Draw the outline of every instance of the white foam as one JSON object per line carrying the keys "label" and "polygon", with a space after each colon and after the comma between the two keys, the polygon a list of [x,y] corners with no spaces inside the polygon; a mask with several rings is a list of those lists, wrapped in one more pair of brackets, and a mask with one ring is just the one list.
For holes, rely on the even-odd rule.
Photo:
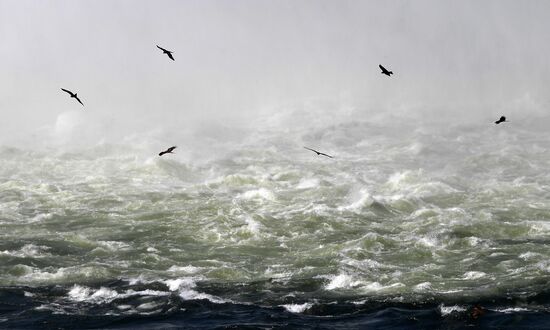
{"label": "white foam", "polygon": [[527,221],[525,222],[531,225],[531,226],[529,230],[529,234],[533,235],[537,235],[543,233],[548,233],[550,230],[550,224],[546,221]]}
{"label": "white foam", "polygon": [[46,220],[48,220],[52,218],[54,216],[50,213],[40,213],[35,216],[34,216],[30,222],[30,223],[39,222]]}
{"label": "white foam", "polygon": [[162,305],[163,304],[152,302],[146,302],[148,303],[144,303],[137,306],[136,309],[141,310],[149,310],[154,309]]}
{"label": "white foam", "polygon": [[374,201],[373,197],[371,196],[369,192],[366,188],[362,188],[356,193],[352,193],[351,199],[354,201],[350,204],[345,206],[342,206],[338,208],[341,212],[346,210],[351,211],[356,211],[354,212],[360,211],[365,207],[371,206]]}
{"label": "white foam", "polygon": [[221,298],[194,290],[196,286],[195,280],[191,278],[181,278],[177,279],[173,279],[164,281],[164,282],[168,286],[170,291],[177,291],[182,298],[186,300],[192,300],[205,299],[210,301],[214,303],[222,303],[231,302],[230,300],[226,300]]}
{"label": "white foam", "polygon": [[70,290],[68,294],[69,298],[75,301],[83,301],[87,299],[90,295],[91,288],[90,290],[90,288],[77,285],[74,285],[72,289]]}
{"label": "white foam", "polygon": [[102,287],[99,289],[90,296],[91,301],[92,300],[101,301],[110,301],[116,298],[119,294],[114,290],[104,287]]}
{"label": "white foam", "polygon": [[383,285],[378,282],[371,282],[366,285],[364,285],[361,289],[366,292],[374,292],[381,291],[394,288],[404,287],[405,285],[402,283],[395,283],[388,285]]}
{"label": "white foam", "polygon": [[486,273],[478,271],[471,271],[464,273],[463,278],[463,279],[468,280],[478,279],[486,276]]}
{"label": "white foam", "polygon": [[[363,270],[369,271],[381,268],[384,266],[377,261],[370,259],[359,260],[351,259],[346,259],[341,262],[344,264],[352,266],[359,268]],[[349,250],[356,249],[354,248],[353,248]],[[376,235],[375,233],[374,236]]]}
{"label": "white foam", "polygon": [[314,305],[311,303],[305,303],[301,304],[292,304],[280,305],[280,306],[285,308],[288,311],[292,313],[302,313],[306,310],[312,307]]}
{"label": "white foam", "polygon": [[129,289],[123,294],[118,295],[122,297],[139,296],[163,296],[170,295],[170,293],[165,291],[152,290],[148,289],[140,291],[135,291],[131,289]]}
{"label": "white foam", "polygon": [[132,309],[134,307],[131,305],[120,305],[116,306],[117,308],[117,309],[125,311],[128,310]]}
{"label": "white foam", "polygon": [[543,256],[539,253],[537,253],[529,251],[524,253],[523,253],[519,255],[519,259],[520,258],[526,261],[529,260],[537,258]]}
{"label": "white foam", "polygon": [[8,255],[10,256],[22,258],[28,257],[39,258],[51,255],[44,252],[50,249],[45,246],[37,246],[33,244],[26,244],[18,250],[8,250],[0,251],[0,254]]}
{"label": "white foam", "polygon": [[412,213],[408,218],[412,219],[421,218],[430,218],[439,214],[439,209],[435,208],[420,208]]}
{"label": "white foam", "polygon": [[254,234],[258,234],[260,230],[261,224],[258,222],[252,219],[252,217],[248,216],[245,217],[245,221],[247,224],[247,230]]}
{"label": "white foam", "polygon": [[310,178],[306,179],[301,179],[297,186],[296,185],[296,189],[307,189],[319,187],[320,183],[320,180],[316,178]]}
{"label": "white foam", "polygon": [[101,287],[101,288],[92,293],[93,289],[83,286],[76,285],[69,291],[68,295],[71,300],[78,301],[92,301],[99,302],[112,301],[120,295],[114,290],[105,287]]}
{"label": "white foam", "polygon": [[198,272],[203,268],[200,267],[195,267],[191,265],[185,266],[179,266],[173,265],[166,271],[177,273],[181,273],[194,274]]}
{"label": "white foam", "polygon": [[483,239],[477,238],[479,237],[471,236],[473,237],[468,237],[468,239],[467,240],[470,246],[476,246],[483,241],[481,240]]}
{"label": "white foam", "polygon": [[260,199],[272,201],[276,199],[275,198],[274,194],[270,191],[264,188],[259,189],[247,191],[239,196],[243,199],[250,200],[256,200]]}
{"label": "white foam", "polygon": [[391,175],[388,180],[387,182],[394,190],[398,190],[402,188],[404,185],[408,185],[414,182],[415,182],[418,177],[422,172],[420,170],[415,173],[411,171],[407,170],[402,172],[397,172]]}
{"label": "white foam", "polygon": [[359,281],[355,281],[352,276],[345,274],[339,274],[341,275],[334,276],[331,280],[325,287],[326,290],[331,290],[343,288],[348,288],[355,287],[361,284],[361,282]]}
{"label": "white foam", "polygon": [[413,290],[417,292],[421,292],[431,290],[432,288],[432,284],[429,282],[423,282],[416,285]]}
{"label": "white foam", "polygon": [[467,308],[462,306],[457,305],[451,306],[444,306],[442,303],[439,307],[441,315],[444,316],[448,315],[452,313],[461,312],[463,312],[467,310]]}
{"label": "white foam", "polygon": [[80,302],[85,301],[97,303],[110,302],[116,299],[125,298],[133,296],[165,296],[170,294],[169,292],[163,291],[152,290],[148,289],[140,291],[135,291],[131,289],[127,290],[124,292],[120,293],[115,290],[104,287],[101,287],[95,291],[91,288],[84,286],[74,285],[68,293],[69,299]]}
{"label": "white foam", "polygon": [[431,248],[436,247],[439,245],[439,241],[436,237],[430,236],[427,237],[425,236],[416,241],[416,242],[417,245],[421,245],[425,247]]}
{"label": "white foam", "polygon": [[510,308],[494,309],[494,311],[502,313],[506,313],[506,314],[518,312],[523,312],[530,311],[529,309],[525,308],[517,307],[513,307],[515,308]]}
{"label": "white foam", "polygon": [[198,300],[205,299],[210,301],[211,302],[220,304],[225,303],[231,302],[231,300],[228,300],[217,297],[209,294],[197,292],[197,291],[190,289],[181,289],[179,292],[180,297],[181,297],[185,300]]}
{"label": "white foam", "polygon": [[168,287],[170,291],[175,291],[181,288],[182,287],[192,288],[196,286],[196,285],[195,281],[191,278],[180,278],[176,279],[172,279],[164,281],[164,282]]}
{"label": "white foam", "polygon": [[97,244],[102,247],[106,248],[111,251],[126,250],[131,247],[130,246],[130,245],[126,243],[117,241],[97,241]]}

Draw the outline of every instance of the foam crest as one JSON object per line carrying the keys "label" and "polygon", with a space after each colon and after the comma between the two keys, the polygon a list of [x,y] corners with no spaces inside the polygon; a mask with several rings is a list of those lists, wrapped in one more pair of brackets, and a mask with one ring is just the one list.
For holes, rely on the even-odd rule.
{"label": "foam crest", "polygon": [[275,195],[269,190],[265,188],[261,188],[259,189],[251,190],[247,191],[240,196],[242,199],[249,200],[261,200],[274,201],[275,199]]}
{"label": "foam crest", "polygon": [[283,307],[288,311],[292,313],[302,313],[313,306],[313,304],[311,303],[306,303],[308,302],[301,304],[290,304],[280,305]]}
{"label": "foam crest", "polygon": [[463,306],[458,305],[448,306],[441,304],[439,307],[440,312],[442,316],[446,316],[451,314],[454,313],[459,313],[467,311],[467,308]]}
{"label": "foam crest", "polygon": [[329,283],[325,285],[325,289],[327,290],[344,289],[348,289],[353,288],[359,286],[364,282],[356,280],[355,280],[353,276],[346,274],[338,274],[340,275],[333,276]]}
{"label": "foam crest", "polygon": [[177,291],[181,298],[185,300],[196,300],[205,299],[215,303],[221,304],[222,303],[231,302],[231,300],[224,299],[208,294],[199,292],[195,290],[196,284],[195,280],[190,278],[181,278],[177,279],[167,280],[165,282],[169,288],[170,291]]}

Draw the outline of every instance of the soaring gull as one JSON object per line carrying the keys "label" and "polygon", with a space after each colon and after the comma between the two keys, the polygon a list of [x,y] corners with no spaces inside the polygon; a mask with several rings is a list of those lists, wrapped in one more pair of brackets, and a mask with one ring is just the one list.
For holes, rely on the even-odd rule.
{"label": "soaring gull", "polygon": [[73,93],[70,91],[66,89],[61,88],[62,91],[66,92],[71,95],[70,96],[71,98],[75,98],[78,102],[84,106],[80,99],[78,98],[77,93]]}
{"label": "soaring gull", "polygon": [[305,149],[315,152],[318,155],[322,155],[330,158],[334,158],[334,157],[322,152],[320,152],[318,151],[304,146]]}
{"label": "soaring gull", "polygon": [[169,51],[157,45],[157,49],[158,48],[163,51],[164,54],[167,54],[168,57],[174,61],[175,61],[174,57],[172,55],[173,52],[171,51]]}
{"label": "soaring gull", "polygon": [[166,150],[159,153],[159,156],[161,156],[168,153],[173,153],[173,151],[176,147],[177,146],[173,146],[171,147]]}

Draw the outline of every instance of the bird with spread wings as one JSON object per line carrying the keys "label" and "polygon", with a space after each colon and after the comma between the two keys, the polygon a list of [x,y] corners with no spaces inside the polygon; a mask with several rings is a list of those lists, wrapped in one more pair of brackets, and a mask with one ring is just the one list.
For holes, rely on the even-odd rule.
{"label": "bird with spread wings", "polygon": [[305,149],[315,152],[318,156],[319,155],[325,156],[330,158],[334,158],[334,157],[325,153],[321,152],[318,151],[304,146]]}
{"label": "bird with spread wings", "polygon": [[73,93],[70,91],[66,89],[62,88],[61,89],[61,90],[69,94],[71,98],[75,98],[78,102],[84,106],[80,99],[78,98],[77,93]]}
{"label": "bird with spread wings", "polygon": [[171,147],[166,150],[159,153],[159,156],[161,156],[168,153],[173,153],[173,151],[176,147],[177,146],[173,146]]}
{"label": "bird with spread wings", "polygon": [[391,71],[389,71],[380,64],[379,67],[382,71],[381,73],[387,75],[387,76],[391,76],[392,73],[393,75],[393,72]]}
{"label": "bird with spread wings", "polygon": [[175,61],[175,60],[172,54],[174,52],[170,51],[169,51],[157,45],[157,49],[158,48],[163,51],[163,53],[167,55],[168,57],[174,61]]}

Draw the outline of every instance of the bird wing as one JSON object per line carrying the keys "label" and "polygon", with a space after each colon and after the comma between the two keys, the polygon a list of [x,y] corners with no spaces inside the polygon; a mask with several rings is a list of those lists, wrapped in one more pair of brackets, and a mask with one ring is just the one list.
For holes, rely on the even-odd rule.
{"label": "bird wing", "polygon": [[167,50],[157,45],[157,48],[161,49],[163,51],[167,51]]}
{"label": "bird wing", "polygon": [[168,57],[174,61],[175,61],[174,57],[172,56],[172,52],[167,52]]}
{"label": "bird wing", "polygon": [[73,93],[68,90],[67,90],[63,88],[61,88],[61,90],[70,94],[71,95],[73,95]]}
{"label": "bird wing", "polygon": [[318,153],[321,155],[323,155],[330,158],[334,158],[334,157],[324,153],[320,152]]}
{"label": "bird wing", "polygon": [[159,155],[160,156],[161,156],[167,152],[162,151],[164,152],[160,152]]}
{"label": "bird wing", "polygon": [[84,106],[80,99],[76,96],[75,97],[78,102]]}
{"label": "bird wing", "polygon": [[318,153],[316,150],[309,148],[304,146],[305,149]]}

